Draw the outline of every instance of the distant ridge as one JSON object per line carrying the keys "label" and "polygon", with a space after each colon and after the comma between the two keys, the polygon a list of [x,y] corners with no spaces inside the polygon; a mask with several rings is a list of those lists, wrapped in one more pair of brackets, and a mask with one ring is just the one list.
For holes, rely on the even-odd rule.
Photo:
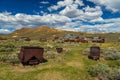
{"label": "distant ridge", "polygon": [[23,37],[23,36],[27,37],[31,37],[33,39],[38,39],[44,37],[48,38],[52,38],[54,36],[63,36],[68,33],[77,34],[77,32],[70,31],[66,31],[53,28],[46,26],[39,26],[41,27],[33,28],[22,28],[13,32],[10,34],[9,35],[10,37],[14,36],[19,37]]}
{"label": "distant ridge", "polygon": [[11,39],[12,38],[28,37],[31,39],[39,40],[41,38],[47,38],[49,40],[53,39],[54,36],[62,37],[66,35],[67,34],[73,34],[77,36],[83,37],[88,36],[103,36],[106,40],[108,42],[114,42],[118,41],[119,36],[120,38],[120,33],[93,33],[81,32],[77,32],[69,31],[61,30],[53,28],[46,26],[40,26],[36,28],[22,28],[13,32],[10,34],[8,34],[0,35],[0,37]]}

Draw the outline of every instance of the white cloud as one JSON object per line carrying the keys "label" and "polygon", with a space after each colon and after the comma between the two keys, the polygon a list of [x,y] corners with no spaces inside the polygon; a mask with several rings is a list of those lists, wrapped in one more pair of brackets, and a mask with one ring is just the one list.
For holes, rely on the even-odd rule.
{"label": "white cloud", "polygon": [[51,10],[56,10],[62,7],[73,4],[73,0],[63,0],[65,1],[60,1],[56,4],[58,5],[54,5],[48,8],[51,12]]}
{"label": "white cloud", "polygon": [[120,32],[120,25],[119,27],[120,23],[120,18],[115,18],[111,19],[104,19],[102,22],[104,23],[92,25],[86,25],[84,24],[78,27],[77,30],[80,31],[94,32]]}
{"label": "white cloud", "polygon": [[84,25],[80,26],[79,30],[81,31],[92,32],[108,32],[107,28],[108,29],[114,24],[98,24],[96,25]]}
{"label": "white cloud", "polygon": [[[80,6],[83,6],[82,0],[63,0],[65,1],[60,1],[56,4],[58,5],[54,5],[50,7],[49,6],[49,10],[56,10],[62,7],[64,7],[63,11],[62,9],[58,14],[49,14],[42,11],[39,13],[43,14],[43,16],[37,15],[30,15],[18,13],[14,15],[11,15],[13,14],[7,12],[1,13],[0,14],[0,25],[2,25],[2,29],[7,29],[9,32],[9,28],[16,29],[14,30],[19,29],[23,27],[36,27],[44,25],[52,27],[59,29],[71,31],[79,31],[96,32],[109,32],[111,31],[116,32],[120,32],[120,18],[106,19],[104,19],[101,17],[103,14],[102,10],[100,6],[91,7],[87,6],[81,9],[77,8]],[[93,25],[90,25],[91,24]]]}
{"label": "white cloud", "polygon": [[54,28],[54,25],[59,25],[57,24],[61,25],[60,24],[62,25],[66,23],[66,22],[70,22],[71,20],[71,19],[65,16],[63,16],[55,14],[49,14],[41,16],[39,15],[31,15],[23,14],[19,13],[15,15],[11,15],[11,13],[10,13],[4,12],[6,13],[0,13],[0,25],[4,26],[4,28],[10,28],[19,29],[23,27],[37,27],[42,25],[53,26]]}
{"label": "white cloud", "polygon": [[57,5],[50,6],[48,9],[49,11],[56,10],[62,7],[66,7],[67,6],[77,4],[75,5],[83,6],[84,5],[82,1],[83,0],[65,0],[63,1],[59,1],[57,4]]}
{"label": "white cloud", "polygon": [[49,2],[47,1],[43,1],[39,3],[43,4],[49,4]]}
{"label": "white cloud", "polygon": [[120,18],[114,18],[112,19],[105,19],[100,22],[102,23],[92,25],[84,24],[83,25],[82,21],[72,22],[67,23],[63,26],[61,27],[56,28],[59,29],[70,31],[78,31],[76,32],[80,31],[85,32],[83,31],[88,32],[120,32],[120,25],[119,27],[120,23]]}
{"label": "white cloud", "polygon": [[101,17],[99,17],[97,18],[89,21],[92,22],[101,22],[105,20]]}
{"label": "white cloud", "polygon": [[90,1],[96,4],[101,5],[107,7],[105,8],[114,12],[120,12],[120,0],[87,0]]}
{"label": "white cloud", "polygon": [[[58,29],[73,31],[79,31],[96,32],[120,32],[119,29],[120,31],[120,18],[107,19],[103,19],[100,17],[101,15],[100,13],[96,14],[98,13],[93,14],[95,15],[94,17],[92,13],[92,17],[89,19],[86,18],[86,17],[90,16],[91,16],[91,12],[98,11],[99,13],[100,9],[98,7],[92,8],[88,7],[84,9],[86,11],[84,12],[79,16],[83,15],[82,16],[83,18],[85,19],[81,20],[77,20],[77,18],[75,22],[73,22],[71,21],[75,18],[70,18],[66,16],[57,14],[49,14],[41,16],[37,15],[31,15],[23,14],[19,13],[15,15],[10,15],[12,14],[7,12],[3,13],[0,13],[0,25],[2,25],[2,28],[0,29],[0,33],[9,33],[12,31],[8,30],[11,28],[17,30],[15,29],[19,29],[23,27],[37,27],[42,25],[51,26]],[[83,23],[83,21],[89,22],[90,23],[99,22],[99,24],[90,25],[86,24]],[[89,15],[87,16],[84,15]],[[83,16],[85,16],[85,18],[84,17]]]}
{"label": "white cloud", "polygon": [[42,11],[40,11],[41,12],[37,15],[41,14],[44,15],[46,15],[49,13]]}
{"label": "white cloud", "polygon": [[0,29],[0,34],[7,34],[11,32],[10,30],[6,29]]}
{"label": "white cloud", "polygon": [[65,6],[67,7],[61,11],[60,14],[63,15],[67,16],[68,17],[72,17],[70,18],[81,16],[79,15],[83,14],[83,11],[78,9],[78,6],[74,4],[74,5]]}
{"label": "white cloud", "polygon": [[82,9],[77,8],[80,6],[83,6],[84,5],[82,1],[83,0],[63,0],[65,1],[60,1],[56,4],[58,5],[54,5],[50,7],[49,6],[49,10],[57,10],[58,8],[65,7],[65,8],[58,13],[61,15],[66,16],[72,19],[73,20],[80,20],[84,21],[97,22],[103,21],[103,18],[101,17],[103,13],[101,7],[100,6],[90,7],[88,6]]}
{"label": "white cloud", "polygon": [[78,21],[74,22],[69,22],[62,26],[56,28],[59,29],[70,31],[76,31],[75,28],[77,26],[79,26],[83,23],[81,21]]}
{"label": "white cloud", "polygon": [[103,18],[101,17],[103,13],[100,7],[98,6],[97,6],[93,8],[92,8],[88,6],[86,7],[82,10],[81,10],[76,7],[67,7],[59,13],[68,17],[72,17],[72,20],[79,20],[93,22],[99,22],[103,21]]}
{"label": "white cloud", "polygon": [[88,5],[85,9],[85,12],[83,18],[86,20],[90,21],[94,20],[94,22],[98,20],[98,21],[102,20],[101,21],[103,20],[101,16],[102,16],[103,13],[100,7],[98,6],[94,7],[96,8],[90,8]]}
{"label": "white cloud", "polygon": [[82,1],[83,0],[75,0],[75,2],[74,3],[79,5],[82,6],[84,5]]}

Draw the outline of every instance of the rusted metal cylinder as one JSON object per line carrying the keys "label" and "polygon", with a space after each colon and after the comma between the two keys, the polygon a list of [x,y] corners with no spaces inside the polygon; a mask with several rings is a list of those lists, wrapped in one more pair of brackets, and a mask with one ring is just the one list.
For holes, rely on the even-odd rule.
{"label": "rusted metal cylinder", "polygon": [[63,48],[56,48],[56,49],[58,53],[62,53],[63,52]]}
{"label": "rusted metal cylinder", "polygon": [[100,58],[100,47],[96,46],[91,46],[90,49],[90,53],[88,57],[88,58],[97,60],[98,59]]}
{"label": "rusted metal cylinder", "polygon": [[20,60],[23,65],[33,65],[38,64],[42,62],[43,62],[44,57],[43,59],[44,48],[38,47],[24,46],[22,46],[19,54],[18,55],[18,56]]}

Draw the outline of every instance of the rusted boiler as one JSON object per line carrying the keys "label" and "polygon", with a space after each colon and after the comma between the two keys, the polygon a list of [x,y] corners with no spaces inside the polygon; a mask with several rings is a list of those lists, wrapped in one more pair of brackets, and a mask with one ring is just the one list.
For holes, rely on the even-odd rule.
{"label": "rusted boiler", "polygon": [[63,52],[63,48],[56,48],[57,52],[58,53],[62,53]]}
{"label": "rusted boiler", "polygon": [[88,58],[98,60],[100,57],[100,47],[96,46],[91,46],[90,49],[90,53],[88,57]]}
{"label": "rusted boiler", "polygon": [[45,61],[44,57],[43,59],[44,48],[38,47],[32,47],[26,46],[22,46],[19,54],[18,55],[19,58],[21,63],[24,65],[33,65],[38,64]]}

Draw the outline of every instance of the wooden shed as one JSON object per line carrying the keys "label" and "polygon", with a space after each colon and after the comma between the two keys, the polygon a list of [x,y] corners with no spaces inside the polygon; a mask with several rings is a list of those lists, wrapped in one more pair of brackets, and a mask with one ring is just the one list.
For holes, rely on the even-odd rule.
{"label": "wooden shed", "polygon": [[24,65],[33,65],[38,64],[42,62],[44,62],[45,59],[43,58],[44,48],[38,47],[32,47],[26,46],[22,46],[19,54],[18,55],[19,58],[21,63]]}
{"label": "wooden shed", "polygon": [[90,53],[88,57],[88,58],[97,60],[98,58],[99,60],[100,54],[100,47],[96,46],[91,46],[90,49]]}

